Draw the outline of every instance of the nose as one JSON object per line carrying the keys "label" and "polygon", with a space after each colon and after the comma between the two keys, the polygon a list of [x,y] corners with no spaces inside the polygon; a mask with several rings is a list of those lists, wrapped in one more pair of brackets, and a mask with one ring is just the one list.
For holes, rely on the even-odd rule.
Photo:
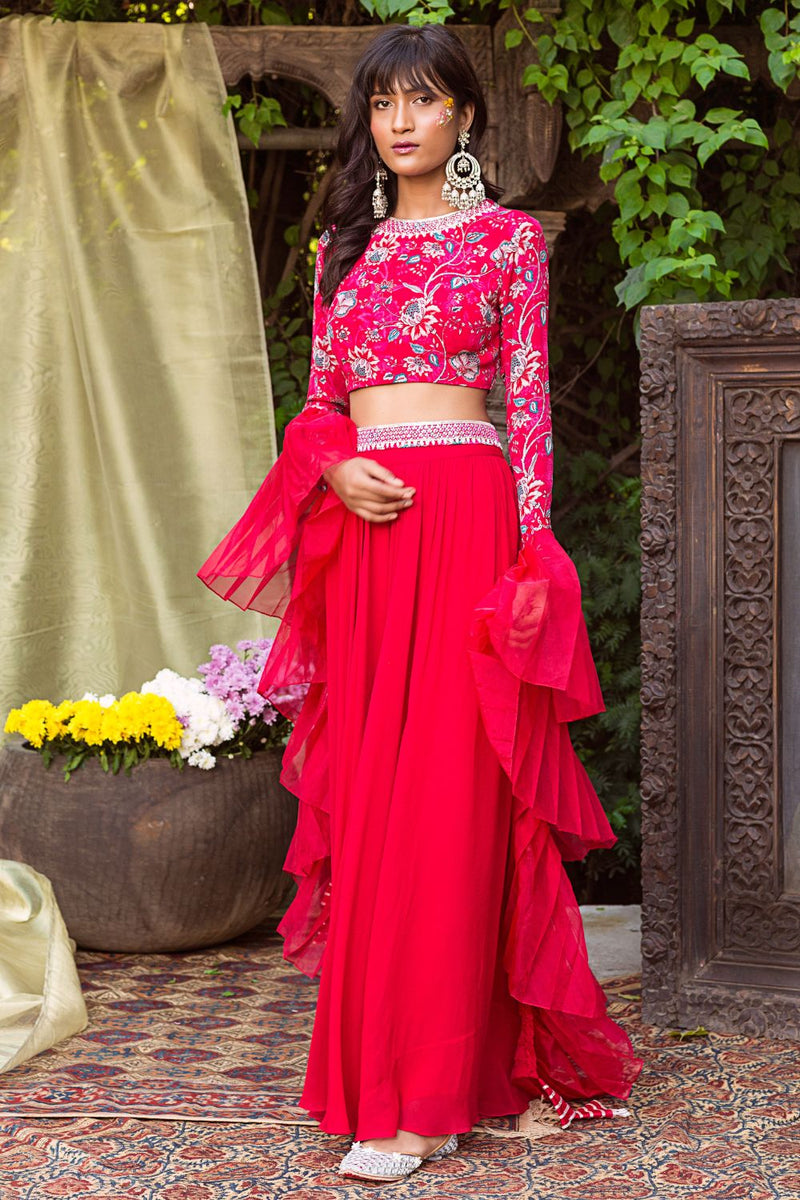
{"label": "nose", "polygon": [[396,103],[392,125],[393,133],[400,133],[405,132],[413,128],[412,110],[406,98],[402,98]]}

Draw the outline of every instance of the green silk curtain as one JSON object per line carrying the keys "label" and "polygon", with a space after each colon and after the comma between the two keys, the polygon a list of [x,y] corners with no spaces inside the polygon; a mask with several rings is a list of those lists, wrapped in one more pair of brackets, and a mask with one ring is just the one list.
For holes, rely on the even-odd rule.
{"label": "green silk curtain", "polygon": [[53,699],[133,689],[163,666],[192,675],[212,643],[265,635],[273,625],[223,603],[197,580],[194,573],[246,504],[276,457],[272,399],[245,192],[231,119],[223,117],[224,85],[207,27],[57,22],[28,15],[0,20],[0,729],[8,709],[32,697]]}

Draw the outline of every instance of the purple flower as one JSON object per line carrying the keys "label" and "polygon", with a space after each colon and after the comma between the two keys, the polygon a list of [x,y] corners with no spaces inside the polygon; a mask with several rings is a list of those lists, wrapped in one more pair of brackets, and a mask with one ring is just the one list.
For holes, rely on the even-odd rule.
{"label": "purple flower", "polygon": [[203,677],[206,691],[223,702],[230,717],[237,724],[245,720],[251,722],[260,717],[267,724],[273,724],[278,715],[258,691],[258,683],[274,640],[265,638],[256,640],[244,639],[237,643],[237,649],[241,652],[242,658],[230,647],[220,644],[212,645],[209,650],[210,660],[198,667],[198,674]]}

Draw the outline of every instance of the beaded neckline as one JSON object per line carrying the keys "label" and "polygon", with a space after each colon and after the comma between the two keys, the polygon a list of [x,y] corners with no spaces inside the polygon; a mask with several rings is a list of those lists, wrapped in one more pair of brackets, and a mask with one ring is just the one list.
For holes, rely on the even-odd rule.
{"label": "beaded neckline", "polygon": [[378,222],[374,227],[373,233],[385,232],[393,234],[410,234],[434,232],[460,224],[485,214],[498,206],[496,202],[488,198],[480,204],[465,210],[454,210],[450,213],[442,214],[426,218],[406,219],[390,217]]}

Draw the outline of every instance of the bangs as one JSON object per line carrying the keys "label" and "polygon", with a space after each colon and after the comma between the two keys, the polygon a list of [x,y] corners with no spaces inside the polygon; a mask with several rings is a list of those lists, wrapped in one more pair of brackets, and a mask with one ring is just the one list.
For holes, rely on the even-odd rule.
{"label": "bangs", "polygon": [[404,38],[385,52],[366,80],[368,96],[377,93],[389,94],[395,90],[412,91],[433,89],[446,92],[452,92],[451,88],[440,78],[434,66],[431,48],[415,38]]}

